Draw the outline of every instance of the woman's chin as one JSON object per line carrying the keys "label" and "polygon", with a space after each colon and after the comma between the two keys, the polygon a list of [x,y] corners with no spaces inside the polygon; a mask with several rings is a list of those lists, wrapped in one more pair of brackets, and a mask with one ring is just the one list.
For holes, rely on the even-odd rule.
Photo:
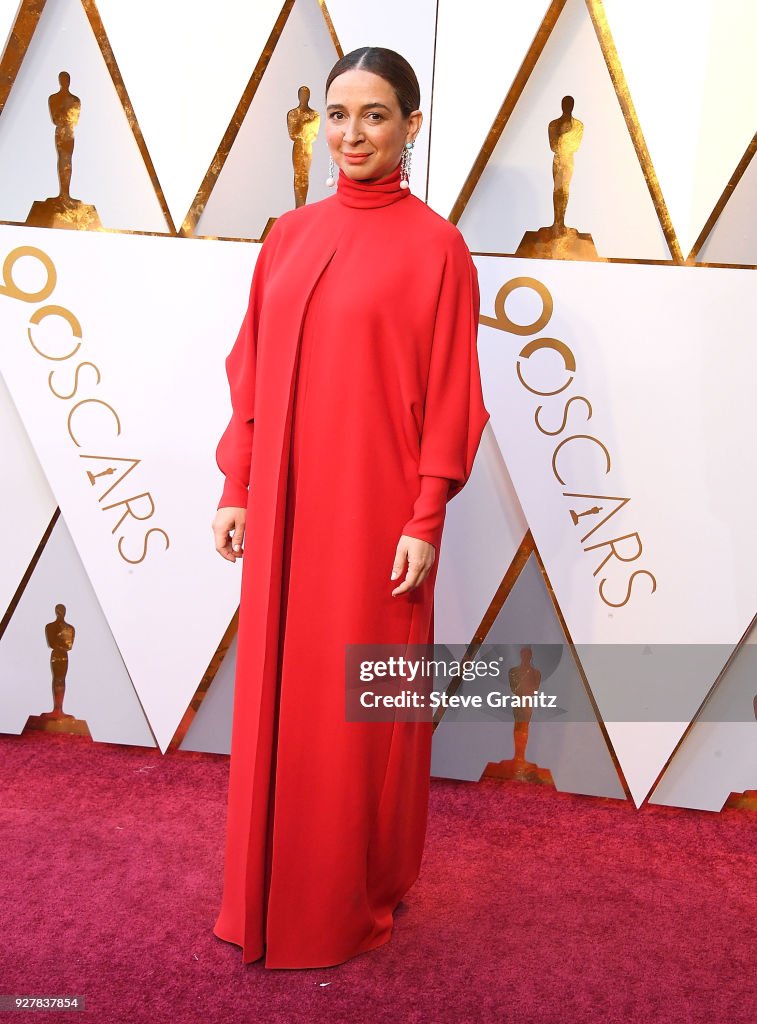
{"label": "woman's chin", "polygon": [[375,176],[370,167],[369,167],[364,164],[346,164],[341,167],[342,169],[349,178],[356,180],[361,180]]}
{"label": "woman's chin", "polygon": [[382,177],[389,173],[391,168],[388,169],[371,161],[360,162],[362,163],[351,164],[347,162],[341,167],[346,176],[354,180],[365,180]]}

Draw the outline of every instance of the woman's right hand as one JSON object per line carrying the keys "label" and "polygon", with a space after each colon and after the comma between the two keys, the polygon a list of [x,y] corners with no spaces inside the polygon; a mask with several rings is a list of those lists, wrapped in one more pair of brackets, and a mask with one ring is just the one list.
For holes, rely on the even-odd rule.
{"label": "woman's right hand", "polygon": [[226,559],[234,562],[243,555],[243,547],[246,519],[246,509],[239,507],[224,507],[217,510],[212,525],[215,541],[216,550]]}

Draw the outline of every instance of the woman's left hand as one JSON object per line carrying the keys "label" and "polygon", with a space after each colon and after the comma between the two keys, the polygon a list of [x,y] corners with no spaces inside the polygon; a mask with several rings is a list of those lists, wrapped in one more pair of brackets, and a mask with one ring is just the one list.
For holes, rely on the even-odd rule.
{"label": "woman's left hand", "polygon": [[391,592],[393,597],[416,588],[426,579],[435,561],[436,551],[432,544],[410,536],[402,535],[399,541],[393,566],[391,578],[395,579],[403,574],[407,563],[407,574],[405,580]]}

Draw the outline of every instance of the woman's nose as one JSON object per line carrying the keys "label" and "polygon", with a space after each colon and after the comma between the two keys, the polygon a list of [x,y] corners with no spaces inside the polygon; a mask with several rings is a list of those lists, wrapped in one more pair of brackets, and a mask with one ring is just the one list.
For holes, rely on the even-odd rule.
{"label": "woman's nose", "polygon": [[362,138],[358,123],[349,122],[345,130],[344,137],[344,141],[350,144],[355,144]]}

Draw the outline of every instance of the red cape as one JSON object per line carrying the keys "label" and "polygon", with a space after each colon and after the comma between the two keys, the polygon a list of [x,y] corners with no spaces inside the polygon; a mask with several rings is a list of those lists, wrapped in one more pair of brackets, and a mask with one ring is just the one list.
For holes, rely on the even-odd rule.
{"label": "red cape", "polygon": [[[399,168],[382,180],[356,183],[340,172],[337,194],[279,217],[257,256],[245,321],[226,363],[234,414],[218,448],[218,462],[227,479],[220,505],[247,506],[233,728],[223,905],[214,932],[242,946],[245,963],[265,955],[268,967],[328,966],[388,940],[394,907],[417,875],[425,830],[431,735],[430,722],[344,722],[344,644],[433,642],[433,598],[445,503],[466,484],[488,415],[483,403],[476,347],[479,301],[476,271],[460,231],[399,185]],[[404,533],[436,544],[437,560],[421,587],[392,599],[390,573],[399,536]]]}

